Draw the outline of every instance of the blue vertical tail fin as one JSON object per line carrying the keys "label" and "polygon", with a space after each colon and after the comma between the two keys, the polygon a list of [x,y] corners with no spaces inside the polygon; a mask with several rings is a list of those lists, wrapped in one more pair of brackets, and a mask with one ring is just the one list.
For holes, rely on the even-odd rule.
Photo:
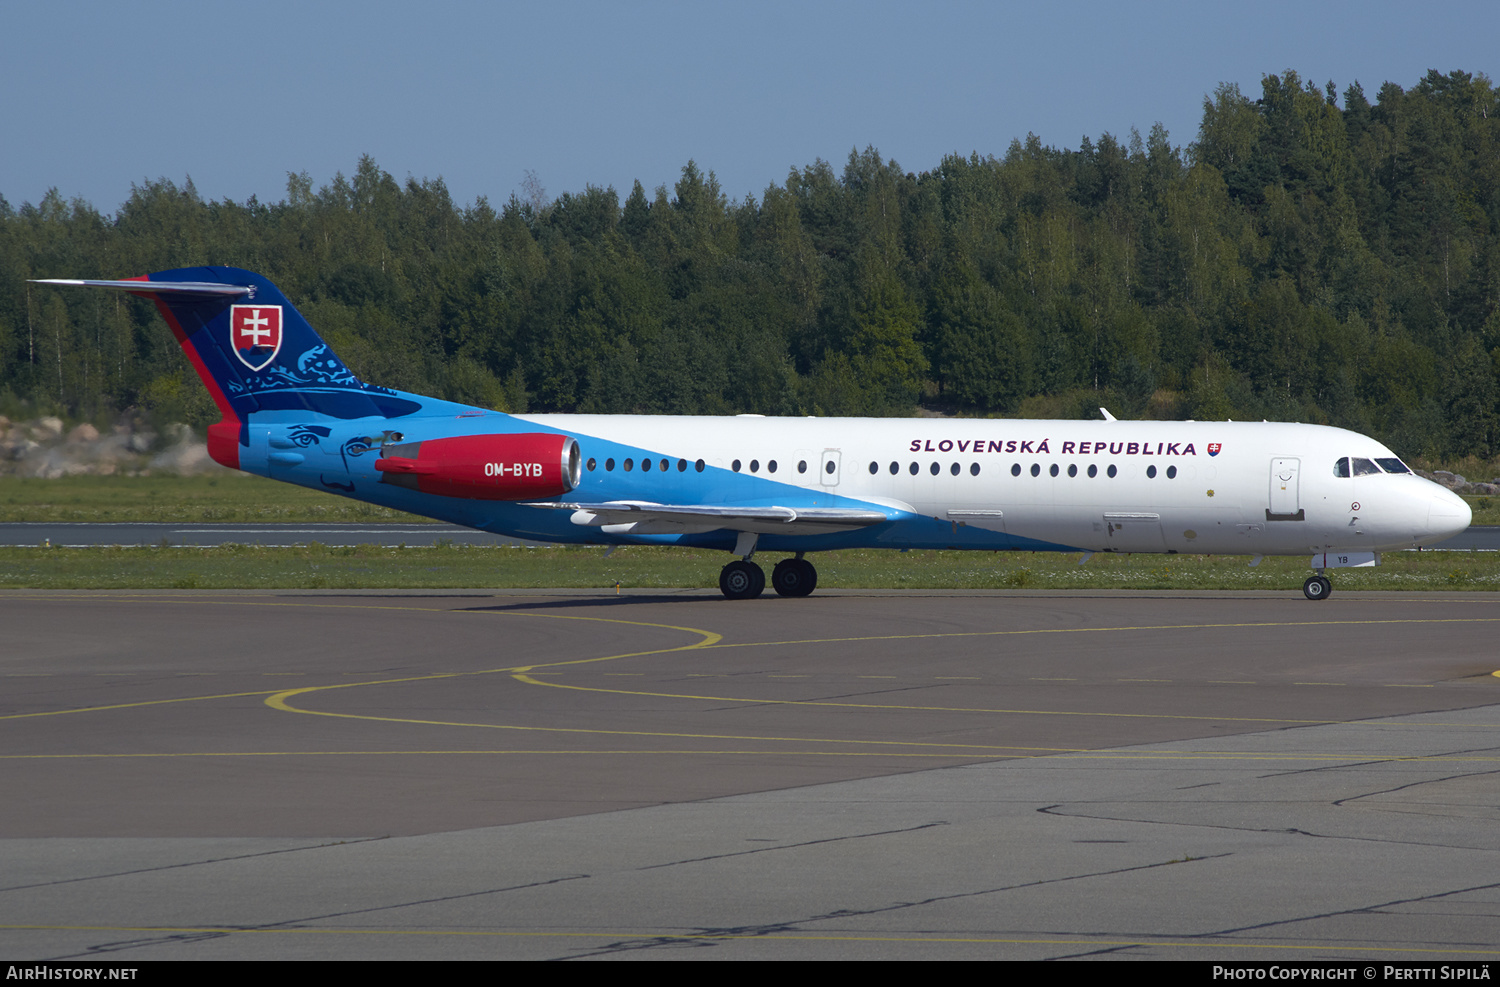
{"label": "blue vertical tail fin", "polygon": [[107,288],[127,291],[153,300],[216,403],[223,420],[209,427],[209,454],[221,464],[238,469],[240,449],[248,444],[248,423],[253,413],[287,411],[341,419],[402,417],[420,411],[423,405],[412,397],[360,381],[271,282],[256,273],[234,268],[197,266],[115,281],[50,280],[45,283]]}

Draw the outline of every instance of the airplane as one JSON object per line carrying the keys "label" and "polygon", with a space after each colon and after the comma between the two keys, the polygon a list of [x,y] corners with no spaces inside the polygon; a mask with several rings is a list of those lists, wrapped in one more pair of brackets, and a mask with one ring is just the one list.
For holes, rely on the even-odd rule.
{"label": "airplane", "polygon": [[678,545],[731,552],[718,583],[727,599],[755,599],[766,587],[757,552],[788,554],[774,565],[770,584],[781,597],[806,597],[818,583],[809,553],[852,548],[943,549],[1079,552],[1253,555],[1310,555],[1313,571],[1302,588],[1309,601],[1329,598],[1331,569],[1379,565],[1381,552],[1430,546],[1469,527],[1472,511],[1454,492],[1414,474],[1391,450],[1369,437],[1334,427],[1292,423],[1120,421],[1101,408],[1103,420],[797,418],[510,414],[381,387],[358,379],[269,280],[251,271],[199,266],[116,280],[46,279],[36,283],[122,290],[154,301],[223,416],[208,428],[208,453],[226,467],[507,536],[556,543]]}

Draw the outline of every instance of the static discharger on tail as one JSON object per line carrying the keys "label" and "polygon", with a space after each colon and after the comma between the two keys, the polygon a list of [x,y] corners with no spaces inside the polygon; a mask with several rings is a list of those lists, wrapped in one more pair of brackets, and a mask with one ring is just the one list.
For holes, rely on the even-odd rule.
{"label": "static discharger on tail", "polygon": [[722,550],[738,555],[721,572],[720,589],[731,600],[757,597],[766,584],[756,553],[787,553],[773,568],[771,584],[781,596],[806,596],[818,582],[807,553],[849,548],[902,548],[1254,555],[1310,555],[1315,574],[1303,586],[1309,600],[1328,598],[1331,568],[1377,565],[1383,552],[1431,545],[1466,529],[1472,514],[1460,497],[1414,474],[1380,442],[1347,430],[1292,423],[1180,422],[1070,421],[540,415],[511,415],[381,387],[358,380],[268,279],[233,268],[202,267],[107,281],[52,280],[39,283],[123,290],[153,300],[222,413],[207,435],[210,455],[225,466],[487,531],[556,543],[680,545]]}

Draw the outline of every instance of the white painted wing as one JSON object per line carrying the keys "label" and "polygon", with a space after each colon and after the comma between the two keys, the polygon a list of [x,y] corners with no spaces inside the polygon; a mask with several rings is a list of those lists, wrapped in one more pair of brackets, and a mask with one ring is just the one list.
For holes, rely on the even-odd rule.
{"label": "white painted wing", "polygon": [[573,524],[613,529],[612,533],[650,534],[697,533],[723,529],[768,534],[822,534],[869,526],[890,520],[889,515],[879,510],[842,508],[797,508],[774,506],[669,505],[635,501],[614,501],[602,503],[549,502],[528,503],[524,506],[570,510]]}

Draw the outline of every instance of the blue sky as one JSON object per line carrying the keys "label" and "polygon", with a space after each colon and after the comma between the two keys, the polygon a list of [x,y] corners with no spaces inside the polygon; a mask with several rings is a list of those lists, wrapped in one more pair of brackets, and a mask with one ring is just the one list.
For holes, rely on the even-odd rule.
{"label": "blue sky", "polygon": [[1430,68],[1497,74],[1500,3],[1462,0],[1440,4],[1276,2],[1245,4],[1079,2],[627,2],[475,3],[91,2],[0,0],[0,191],[13,206],[38,201],[51,186],[111,213],[147,178],[192,179],[204,198],[281,200],[289,171],[308,171],[316,187],[353,170],[364,153],[399,179],[443,177],[457,203],[506,200],[532,171],[552,196],[587,186],[672,185],[689,158],[715,173],[730,198],[755,195],[821,156],[840,170],[851,149],[872,145],[910,171],[933,169],[947,152],[1003,155],[1011,140],[1035,132],[1046,144],[1077,148],[1082,137],[1165,124],[1175,145],[1193,141],[1205,95],[1226,80],[1257,96],[1263,74],[1287,69],[1342,90],[1357,78],[1371,98],[1386,79],[1409,88]]}

